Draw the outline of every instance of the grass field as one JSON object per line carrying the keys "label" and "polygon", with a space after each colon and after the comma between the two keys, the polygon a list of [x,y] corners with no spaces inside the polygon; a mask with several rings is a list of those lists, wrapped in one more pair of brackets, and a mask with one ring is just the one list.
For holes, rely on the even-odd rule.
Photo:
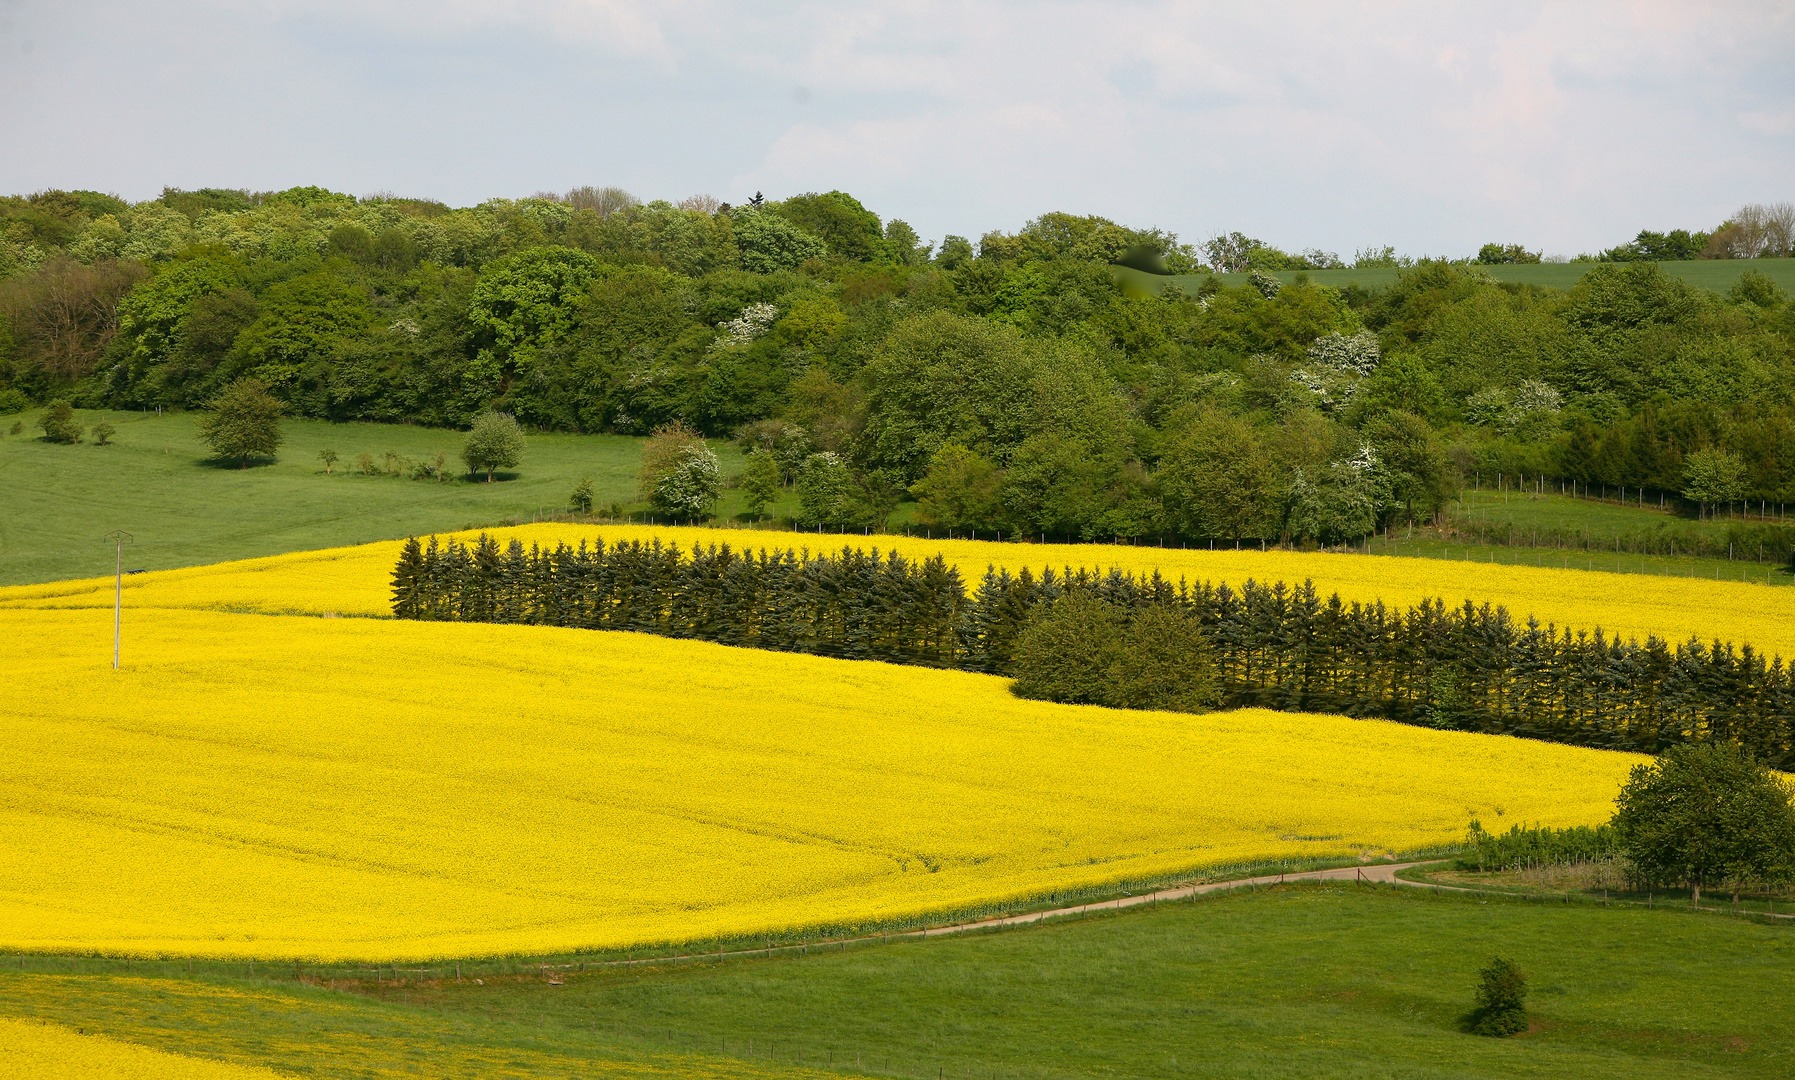
{"label": "grass field", "polygon": [[[110,573],[115,554],[100,537],[121,527],[137,537],[126,553],[127,567],[157,569],[368,541],[566,512],[569,494],[582,477],[592,478],[599,507],[634,504],[641,440],[622,436],[530,435],[521,469],[505,481],[486,485],[461,476],[448,483],[355,474],[353,461],[363,452],[380,461],[388,451],[422,462],[440,449],[456,471],[463,432],[409,426],[288,420],[278,462],[245,470],[210,462],[195,435],[195,416],[82,411],[79,415],[89,427],[103,416],[118,429],[112,445],[56,445],[36,439],[35,413],[1,420],[23,419],[26,433],[0,436],[0,585]],[[729,473],[739,468],[739,450],[721,441],[712,444]],[[742,493],[728,490],[718,512],[726,516],[741,511]],[[317,454],[328,446],[340,454],[334,474],[326,476]]]}
{"label": "grass field", "polygon": [[[1785,259],[1672,261],[1659,264],[1665,272],[1702,288],[1717,292],[1726,292],[1747,269],[1767,274],[1786,291],[1795,292],[1795,259]],[[1570,288],[1597,263],[1539,263],[1535,264],[1493,265],[1479,267],[1497,280],[1560,289]],[[1399,270],[1392,268],[1303,271],[1278,271],[1271,275],[1287,283],[1304,273],[1315,283],[1339,288],[1352,284],[1371,291],[1384,288],[1395,282]],[[1211,275],[1157,276],[1120,268],[1116,272],[1127,277],[1132,285],[1155,292],[1173,282],[1193,292]],[[1233,286],[1247,283],[1248,273],[1213,275]]]}
{"label": "grass field", "polygon": [[[423,980],[403,970],[340,985],[352,993],[293,983],[289,968],[181,973],[180,965],[21,958],[0,965],[0,1013],[51,1020],[150,1046],[322,1078],[851,1075],[1046,1080],[1083,1077],[1707,1078],[1788,1076],[1795,1068],[1795,944],[1788,928],[1662,911],[1536,903],[1335,885],[1276,888],[1006,932],[702,965],[563,973],[557,987],[539,973]],[[1533,1030],[1512,1040],[1493,1040],[1460,1033],[1477,968],[1496,953],[1515,959],[1530,977]]]}

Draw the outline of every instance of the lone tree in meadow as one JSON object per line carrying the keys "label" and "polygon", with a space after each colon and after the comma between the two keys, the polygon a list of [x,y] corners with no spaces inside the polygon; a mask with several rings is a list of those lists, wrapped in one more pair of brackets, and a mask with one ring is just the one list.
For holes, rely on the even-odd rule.
{"label": "lone tree in meadow", "polygon": [[1503,1037],[1527,1030],[1529,1024],[1524,1005],[1527,989],[1525,975],[1514,962],[1497,956],[1480,973],[1476,995],[1477,1007],[1468,1019],[1471,1033],[1488,1036]]}
{"label": "lone tree in meadow", "polygon": [[486,473],[486,483],[492,483],[495,470],[514,468],[521,462],[524,439],[522,431],[513,416],[488,409],[476,418],[461,452],[462,459],[472,473]]}
{"label": "lone tree in meadow", "polygon": [[1653,763],[1635,766],[1618,799],[1613,824],[1620,835],[1623,852],[1638,873],[1648,881],[1689,884],[1694,905],[1699,905],[1702,887],[1728,885],[1736,901],[1740,883],[1786,880],[1795,872],[1795,814],[1789,786],[1735,742],[1685,743],[1671,748]]}
{"label": "lone tree in meadow", "polygon": [[253,377],[245,377],[233,382],[213,400],[209,413],[200,422],[200,437],[218,458],[239,460],[241,468],[247,468],[251,457],[273,457],[283,439],[281,428],[282,403],[269,392],[266,383]]}
{"label": "lone tree in meadow", "polygon": [[1711,506],[1722,504],[1730,505],[1743,498],[1746,488],[1746,468],[1743,461],[1735,454],[1715,448],[1703,448],[1691,452],[1685,459],[1683,496],[1700,504],[1702,517],[1706,517]]}

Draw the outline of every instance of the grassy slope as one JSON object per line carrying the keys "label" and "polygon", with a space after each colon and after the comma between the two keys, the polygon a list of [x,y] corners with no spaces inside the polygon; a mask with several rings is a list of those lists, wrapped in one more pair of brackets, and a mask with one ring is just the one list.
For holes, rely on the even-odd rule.
{"label": "grassy slope", "polygon": [[[560,987],[537,975],[485,976],[485,983],[360,982],[361,997],[293,983],[287,969],[263,979],[153,976],[33,974],[58,962],[20,959],[26,974],[0,972],[0,1013],[49,1018],[150,1045],[322,1076],[566,1076],[582,1063],[698,1052],[709,1058],[823,1066],[876,1075],[1041,1078],[1097,1076],[1342,1077],[1733,1077],[1789,1075],[1795,1060],[1795,942],[1788,929],[1668,912],[1489,900],[1344,886],[1299,886],[1003,933],[779,959],[570,974]],[[1495,953],[1515,958],[1530,975],[1536,1030],[1501,1042],[1458,1033],[1477,968]],[[103,962],[60,961],[93,971]]]}
{"label": "grassy slope", "polygon": [[[633,503],[641,440],[622,436],[533,435],[527,441],[524,462],[513,479],[488,485],[459,477],[449,484],[353,474],[353,461],[364,451],[379,461],[388,450],[422,461],[441,449],[457,469],[462,432],[409,426],[288,421],[278,462],[246,470],[210,463],[194,434],[194,416],[82,411],[79,415],[89,427],[103,416],[117,428],[113,445],[56,445],[34,438],[36,413],[24,415],[25,434],[0,436],[0,585],[110,574],[115,557],[101,535],[122,527],[137,538],[126,554],[127,568],[161,569],[517,520],[565,510],[570,492],[583,476],[593,479],[598,508]],[[714,444],[728,474],[739,468],[739,453],[732,445]],[[325,475],[317,453],[328,446],[341,456],[334,475]],[[738,513],[743,493],[728,491],[719,512]]]}

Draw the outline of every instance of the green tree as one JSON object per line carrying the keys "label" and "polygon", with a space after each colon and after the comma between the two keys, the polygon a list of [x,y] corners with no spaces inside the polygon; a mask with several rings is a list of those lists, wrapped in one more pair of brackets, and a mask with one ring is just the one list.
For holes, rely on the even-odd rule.
{"label": "green tree", "polygon": [[1126,630],[1120,609],[1079,588],[1035,610],[1017,640],[1012,659],[1013,693],[1019,697],[1065,703],[1107,705],[1112,699],[1112,671],[1127,648]]}
{"label": "green tree", "polygon": [[838,190],[822,194],[810,193],[790,197],[774,205],[772,210],[826,245],[829,253],[848,260],[862,262],[871,260],[884,249],[880,219],[847,193]]}
{"label": "green tree", "polygon": [[746,464],[739,483],[747,495],[749,512],[758,517],[764,516],[767,509],[773,505],[782,487],[782,474],[778,458],[772,449],[752,449],[746,456]]}
{"label": "green tree", "polygon": [[1168,442],[1155,474],[1163,498],[1167,523],[1186,536],[1221,538],[1274,537],[1279,531],[1278,483],[1269,454],[1249,422],[1217,412],[1205,412],[1177,431]]}
{"label": "green tree", "polygon": [[1641,877],[1664,884],[1687,883],[1698,907],[1702,887],[1731,884],[1735,895],[1741,882],[1788,880],[1795,868],[1795,813],[1788,784],[1731,741],[1677,744],[1651,763],[1635,766],[1618,798],[1613,822],[1627,858]]}
{"label": "green tree", "polygon": [[1502,1037],[1525,1031],[1529,1027],[1524,1005],[1527,992],[1525,975],[1516,964],[1498,956],[1480,971],[1476,997],[1477,1007],[1470,1017],[1470,1030],[1475,1034]]}
{"label": "green tree", "polygon": [[1476,258],[1477,263],[1487,265],[1510,264],[1536,264],[1541,262],[1542,257],[1540,253],[1527,251],[1523,245],[1489,243],[1482,246]]}
{"label": "green tree", "polygon": [[566,247],[535,247],[497,260],[485,267],[473,288],[468,314],[473,325],[490,336],[492,345],[477,363],[490,367],[528,368],[540,353],[560,342],[570,331],[589,296],[591,284],[608,271],[592,254]]}
{"label": "green tree", "polygon": [[1392,497],[1402,504],[1409,521],[1415,521],[1418,507],[1430,519],[1434,519],[1457,491],[1458,476],[1439,437],[1424,419],[1408,412],[1392,412],[1381,417],[1370,429],[1380,459],[1390,480]]}
{"label": "green tree", "polygon": [[492,483],[495,470],[514,468],[520,464],[524,446],[523,432],[514,417],[508,414],[489,410],[476,417],[461,451],[461,458],[472,473],[486,473],[486,483]]}
{"label": "green tree", "polygon": [[1212,653],[1196,617],[1181,608],[1159,604],[1135,612],[1122,652],[1111,667],[1111,693],[1107,703],[1115,707],[1200,713],[1214,707],[1221,697]]}
{"label": "green tree", "polygon": [[824,451],[810,455],[799,469],[795,485],[799,509],[796,519],[799,525],[844,525],[853,522],[858,516],[854,476],[844,460],[836,453]]}
{"label": "green tree", "polygon": [[1121,708],[1202,712],[1220,700],[1213,657],[1194,615],[1168,605],[1155,605],[1130,613],[1084,589],[1074,589],[1057,600],[1037,608],[1018,637],[1012,660],[1013,692],[1020,697]]}
{"label": "green tree", "polygon": [[109,445],[111,437],[116,430],[109,422],[101,421],[94,425],[91,431],[97,445],[103,446]]}
{"label": "green tree", "polygon": [[1694,451],[1685,457],[1683,477],[1684,485],[1682,494],[1687,498],[1698,503],[1704,517],[1711,505],[1732,503],[1744,497],[1746,470],[1744,462],[1735,454],[1713,447],[1705,447]]}
{"label": "green tree", "polygon": [[241,468],[247,468],[250,457],[273,457],[283,439],[281,424],[283,404],[269,392],[266,382],[254,377],[243,377],[230,384],[211,403],[210,410],[200,423],[200,437],[218,458],[239,460]]}
{"label": "green tree", "polygon": [[908,489],[918,500],[918,517],[924,524],[943,528],[991,528],[1001,513],[1000,491],[1001,473],[995,464],[981,455],[958,444],[948,443],[939,448],[932,456],[927,474]]}
{"label": "green tree", "polygon": [[751,210],[745,208],[734,215],[734,232],[743,269],[756,273],[769,273],[794,268],[811,259],[822,259],[829,253],[825,243],[785,217],[766,210]]}
{"label": "green tree", "polygon": [[638,495],[643,501],[652,502],[663,478],[679,467],[682,452],[688,449],[706,447],[703,437],[683,422],[676,420],[657,428],[643,444],[641,460],[638,471]]}
{"label": "green tree", "polygon": [[74,411],[70,403],[65,400],[58,399],[49,402],[38,422],[46,440],[55,443],[71,444],[79,441],[83,431],[82,425],[76,420]]}
{"label": "green tree", "polygon": [[338,453],[332,448],[325,448],[320,451],[318,456],[325,469],[328,476],[332,473],[335,465],[339,459]]}
{"label": "green tree", "polygon": [[583,477],[574,488],[569,499],[570,509],[579,514],[587,514],[591,512],[594,500],[594,491],[592,481],[588,478]]}

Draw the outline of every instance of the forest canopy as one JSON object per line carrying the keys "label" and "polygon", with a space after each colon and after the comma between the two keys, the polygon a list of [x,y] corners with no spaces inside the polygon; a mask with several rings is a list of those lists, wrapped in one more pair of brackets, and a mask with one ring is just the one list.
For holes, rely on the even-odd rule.
{"label": "forest canopy", "polygon": [[[928,241],[838,190],[730,205],[709,197],[643,202],[613,187],[456,207],[386,194],[361,198],[307,186],[274,193],[173,189],[140,204],[85,190],[0,198],[0,398],[118,408],[202,408],[240,378],[259,380],[290,416],[464,427],[491,411],[538,430],[643,434],[676,423],[774,457],[783,483],[827,476],[832,494],[805,504],[829,524],[876,523],[900,501],[916,500],[920,520],[946,527],[1078,536],[1283,537],[1342,543],[1392,520],[1432,516],[1469,476],[1502,472],[1682,492],[1694,457],[1729,455],[1743,465],[1733,498],[1795,499],[1795,307],[1772,276],[1748,269],[1724,296],[1689,285],[1659,265],[1673,259],[1789,256],[1795,215],[1786,205],[1748,207],[1709,231],[1648,232],[1601,254],[1569,290],[1499,282],[1485,266],[1540,259],[1520,245],[1491,243],[1463,260],[1407,260],[1387,248],[1361,250],[1352,265],[1397,268],[1388,288],[1336,288],[1267,273],[1345,266],[1329,251],[1289,253],[1236,232],[1191,245],[1164,231],[1053,211],[1009,232]],[[1200,278],[1201,287],[1140,296],[1117,287],[1116,265]]]}

